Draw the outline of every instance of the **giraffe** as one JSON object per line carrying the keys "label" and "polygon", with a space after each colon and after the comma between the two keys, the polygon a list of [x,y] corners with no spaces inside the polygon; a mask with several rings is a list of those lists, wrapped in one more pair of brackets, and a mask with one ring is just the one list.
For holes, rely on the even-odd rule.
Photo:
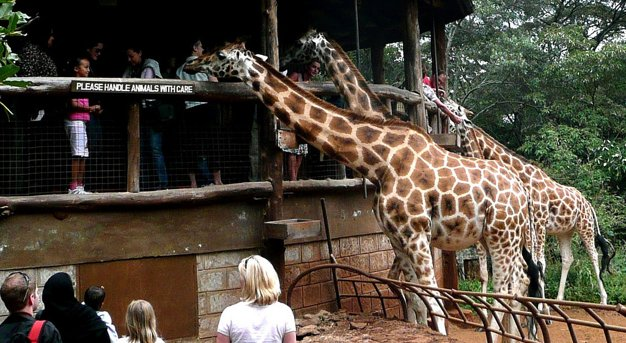
{"label": "giraffe", "polygon": [[[365,79],[339,44],[326,38],[324,34],[312,29],[296,41],[295,45],[288,49],[282,57],[280,63],[286,66],[291,63],[304,63],[316,59],[322,62],[336,87],[343,97],[351,111],[367,118],[384,120],[392,117],[391,111],[369,87]],[[422,303],[420,298],[412,304],[419,323],[426,323],[426,308]],[[396,255],[387,277],[393,279],[399,279],[400,272],[400,258]],[[374,198],[374,203],[378,202]],[[382,223],[378,223],[382,228]]]}
{"label": "giraffe", "polygon": [[[316,59],[322,62],[336,87],[344,98],[350,110],[367,118],[378,119],[391,118],[392,114],[375,93],[371,91],[365,79],[338,43],[333,40],[326,39],[326,35],[312,28],[307,32],[291,47],[281,56],[281,64],[286,65],[293,63],[304,63]],[[388,274],[389,279],[399,279],[400,272],[400,258],[396,255]],[[426,321],[426,308],[421,305],[421,300],[414,305],[420,307],[413,309],[422,323]]]}
{"label": "giraffe", "polygon": [[[323,62],[336,87],[343,96],[351,110],[370,118],[384,118],[391,114],[381,112],[386,108],[372,91],[358,69],[354,65],[340,45],[334,41],[327,39],[324,34],[311,29],[305,34],[292,47],[288,49],[281,59],[281,63],[287,64],[292,62],[305,63],[310,60],[317,59]],[[396,255],[388,274],[388,278],[399,279],[400,272],[399,267],[400,259]],[[421,321],[425,321],[425,307],[413,309]],[[532,295],[543,296],[544,282],[538,284],[539,290]],[[478,250],[486,260],[486,252],[482,245],[477,243]],[[487,293],[487,279],[483,284],[483,293]],[[534,244],[533,251],[542,247]],[[481,278],[485,274],[481,268]],[[414,306],[419,306],[422,302],[417,302]],[[454,121],[460,121],[456,120],[450,120],[451,126]],[[533,321],[528,324],[533,326]],[[486,316],[486,310],[482,310]],[[487,267],[485,262],[484,271]]]}
{"label": "giraffe", "polygon": [[368,86],[365,79],[338,43],[327,40],[323,33],[319,33],[315,30],[311,29],[297,41],[295,45],[287,51],[281,59],[281,64],[286,65],[293,62],[300,63],[305,63],[314,59],[319,59],[325,65],[327,72],[331,77],[335,85],[346,101],[350,110],[365,117],[382,119],[391,118],[392,114],[390,110]]}
{"label": "giraffe", "polygon": [[[523,157],[513,152],[470,121],[467,116],[468,111],[449,99],[449,105],[459,116],[464,118],[463,123],[457,125],[463,151],[468,156],[499,161],[508,166],[510,170],[518,176],[528,190],[532,200],[532,212],[537,233],[538,246],[543,246],[546,234],[557,236],[562,260],[561,271],[557,300],[563,300],[567,276],[573,260],[571,245],[574,233],[578,233],[588,254],[591,259],[598,284],[601,304],[607,304],[607,295],[602,278],[602,273],[609,268],[610,261],[615,254],[615,250],[609,241],[602,236],[595,211],[591,204],[576,188],[562,185],[551,178],[541,169]],[[477,245],[479,259],[482,289],[486,292],[488,275],[487,266],[487,252]],[[545,270],[545,258],[543,248],[538,248],[539,254],[536,258],[543,274]],[[603,253],[601,267],[598,261],[598,254],[595,247],[596,241]]]}
{"label": "giraffe", "polygon": [[[243,43],[231,43],[212,53],[203,55],[189,64],[189,68],[199,72],[206,72],[218,77],[237,77],[249,86],[265,106],[278,118],[311,145],[362,174],[376,186],[377,201],[374,205],[374,211],[401,262],[400,267],[410,282],[436,287],[430,245],[446,250],[459,250],[479,241],[487,246],[492,256],[495,292],[522,295],[527,291],[531,280],[525,272],[532,260],[525,259],[524,246],[531,229],[527,203],[528,199],[522,184],[500,162],[461,157],[438,146],[422,128],[397,120],[374,120],[336,107],[301,89],[293,82],[246,48]],[[442,315],[443,310],[437,300],[429,297],[428,301],[435,314]],[[444,318],[437,317],[435,323],[438,331],[445,334]],[[492,326],[498,325],[494,317]],[[498,311],[497,315],[501,319],[502,313]]]}

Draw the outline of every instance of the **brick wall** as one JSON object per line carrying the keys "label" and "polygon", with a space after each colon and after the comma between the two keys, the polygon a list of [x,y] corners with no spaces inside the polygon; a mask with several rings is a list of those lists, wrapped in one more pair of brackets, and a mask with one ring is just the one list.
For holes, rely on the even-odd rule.
{"label": "brick wall", "polygon": [[[341,238],[332,241],[333,252],[338,263],[348,265],[378,276],[386,277],[395,255],[387,238],[384,234],[378,233],[354,237]],[[315,313],[321,310],[336,311],[335,294],[330,268],[312,273],[300,281],[291,296],[291,306],[299,317],[306,313]],[[285,291],[298,275],[309,268],[322,264],[329,263],[329,256],[326,242],[314,242],[310,243],[288,246],[285,253],[285,283],[283,287]],[[357,311],[356,302],[348,299],[342,301],[342,308],[353,311]],[[349,277],[349,273],[338,271],[338,277]],[[363,311],[377,310],[366,303]],[[374,291],[366,289],[366,292]]]}

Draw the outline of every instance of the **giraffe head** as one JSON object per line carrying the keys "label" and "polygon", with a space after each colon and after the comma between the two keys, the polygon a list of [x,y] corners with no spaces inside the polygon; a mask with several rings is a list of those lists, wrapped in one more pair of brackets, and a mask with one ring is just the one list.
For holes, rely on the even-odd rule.
{"label": "giraffe head", "polygon": [[232,77],[244,80],[249,78],[247,64],[251,64],[254,59],[254,54],[245,48],[245,43],[241,42],[227,43],[225,46],[216,50],[211,53],[207,53],[202,55],[188,64],[189,70],[196,72],[204,72],[219,78],[225,78]]}
{"label": "giraffe head", "polygon": [[330,45],[330,43],[326,38],[323,33],[319,33],[315,29],[311,29],[299,39],[296,42],[292,47],[287,50],[281,58],[281,70],[292,63],[303,64],[315,59],[323,61],[324,59],[321,53],[322,49]]}

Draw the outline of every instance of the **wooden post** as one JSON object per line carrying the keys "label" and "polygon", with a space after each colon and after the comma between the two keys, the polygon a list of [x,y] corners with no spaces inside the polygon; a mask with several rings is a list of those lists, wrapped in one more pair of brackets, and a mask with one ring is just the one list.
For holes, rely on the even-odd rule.
{"label": "wooden post", "polygon": [[[434,17],[434,32],[431,44],[434,42],[434,47],[436,62],[438,70],[437,73],[446,72],[447,70],[447,45],[445,31],[445,24]],[[444,269],[444,288],[458,289],[458,273],[456,259],[456,253],[453,251],[444,251],[442,256]],[[443,119],[441,125],[442,133],[447,133],[448,119]],[[447,95],[447,84],[445,85],[437,85],[440,89],[444,89]],[[436,82],[438,75],[434,74],[435,83]]]}
{"label": "wooden post", "polygon": [[[418,0],[406,0],[406,9],[405,36],[403,44],[404,58],[404,66],[406,86],[407,90],[416,92],[424,99],[421,77],[421,54],[419,46],[419,38],[420,36],[418,18]],[[414,106],[408,106],[407,113],[411,121],[417,125],[426,129],[427,122],[426,119],[426,111],[424,105],[424,101],[422,104]]]}
{"label": "wooden post", "polygon": [[373,78],[373,83],[378,84],[385,84],[384,61],[384,52],[385,44],[377,41],[371,48],[371,58]]}
{"label": "wooden post", "polygon": [[[271,181],[273,192],[268,201],[265,221],[274,221],[283,219],[283,153],[278,147],[276,142],[277,132],[277,121],[274,115],[265,109],[258,111],[261,115],[261,161],[263,178]],[[261,5],[262,21],[262,32],[266,34],[262,36],[262,46],[263,52],[268,58],[267,62],[278,69],[279,64],[278,37],[277,0],[263,0]],[[264,255],[273,265],[277,271],[283,290],[289,285],[284,285],[285,275],[284,254],[285,250],[284,241],[277,239],[266,239],[264,243]]]}
{"label": "wooden post", "polygon": [[133,103],[129,108],[128,116],[129,116],[127,129],[128,131],[128,145],[127,150],[128,154],[127,167],[127,191],[130,192],[136,193],[140,191],[140,153],[141,149],[140,134],[140,107],[138,103]]}

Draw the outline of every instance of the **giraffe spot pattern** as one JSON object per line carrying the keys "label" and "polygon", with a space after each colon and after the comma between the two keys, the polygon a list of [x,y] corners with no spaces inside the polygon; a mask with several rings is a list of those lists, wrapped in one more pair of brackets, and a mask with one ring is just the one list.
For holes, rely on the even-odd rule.
{"label": "giraffe spot pattern", "polygon": [[[366,144],[370,144],[378,140],[382,133],[381,131],[373,128],[369,126],[359,126],[356,131],[356,136],[361,142]],[[382,147],[388,150],[385,146],[380,145],[376,145],[374,149],[377,153],[376,147]]]}
{"label": "giraffe spot pattern", "polygon": [[412,167],[414,156],[408,148],[404,147],[395,154],[394,155],[390,163],[392,167],[396,172],[399,177],[408,176],[412,170],[413,166]]}
{"label": "giraffe spot pattern", "polygon": [[330,121],[329,125],[330,129],[331,130],[337,134],[351,134],[352,130],[352,127],[345,118],[335,117],[333,117]]}
{"label": "giraffe spot pattern", "polygon": [[[475,161],[465,160],[444,152],[418,130],[408,134],[405,126],[386,130],[382,137],[378,138],[379,144],[389,146],[385,161],[401,155],[402,144],[408,144],[414,172],[400,172],[395,168],[389,169],[388,178],[396,181],[380,187],[381,189],[396,193],[398,180],[405,179],[409,180],[421,191],[411,192],[410,198],[415,198],[416,205],[410,209],[422,211],[413,215],[409,213],[405,198],[400,199],[398,194],[385,194],[384,207],[379,207],[387,233],[397,229],[404,231],[393,240],[395,245],[404,247],[408,260],[414,265],[402,264],[407,269],[431,273],[427,264],[432,261],[427,248],[419,252],[409,250],[421,249],[420,245],[416,248],[411,239],[417,239],[423,242],[429,236],[424,232],[416,232],[431,227],[433,232],[438,232],[442,242],[451,246],[463,244],[464,237],[472,235],[462,229],[470,226],[466,214],[452,213],[451,206],[460,206],[457,202],[462,194],[452,194],[457,181],[454,174],[458,165],[472,170],[467,175],[469,185],[473,185],[478,193],[475,198],[485,197],[484,189],[492,189],[487,198],[475,205],[485,215],[484,223],[489,226],[485,236],[487,241],[498,240],[499,244],[488,246],[494,255],[494,275],[498,275],[498,281],[493,283],[499,290],[503,280],[511,275],[513,256],[519,259],[519,254],[514,255],[515,249],[507,245],[519,243],[520,239],[514,228],[508,228],[504,225],[514,225],[522,217],[515,205],[495,207],[496,202],[513,195],[513,190],[502,189],[508,184],[496,180],[495,175],[500,175],[499,166]],[[346,121],[335,122],[336,114],[332,114],[333,108],[325,109],[329,111],[329,118],[323,122],[313,123],[311,117],[301,119],[309,114],[311,107],[302,106],[302,113],[298,112],[299,106],[291,104],[290,90],[286,94],[270,89],[280,83],[267,80],[268,89],[257,88],[260,93],[273,93],[266,99],[278,110],[273,112],[282,119],[297,123],[293,126],[310,133],[323,127],[316,135],[316,143],[326,151],[332,152],[340,158],[353,161],[356,169],[367,175],[372,175],[372,168],[382,171],[383,164],[368,165],[365,161],[376,163],[381,162],[370,155],[378,153],[376,147],[369,148],[371,152],[365,152],[360,141],[358,146],[342,145],[347,141],[355,142],[356,133],[352,129],[355,125]],[[508,218],[503,220],[495,217],[497,212],[516,215],[516,220]],[[432,223],[422,227],[416,225],[416,218],[428,218]],[[450,213],[449,218],[440,219],[442,214]],[[420,184],[420,178],[429,178]],[[294,116],[290,111],[297,112],[298,116]],[[510,238],[512,243],[502,240]],[[245,69],[247,64],[239,63]],[[442,188],[450,190],[442,193]],[[254,62],[255,66],[264,63]],[[425,208],[419,209],[419,203]],[[363,124],[372,127],[377,125]],[[430,208],[430,216],[426,213]],[[399,239],[402,235],[407,239]],[[416,276],[408,274],[412,279]],[[424,170],[431,174],[426,175]],[[450,196],[450,202],[446,196]]]}

